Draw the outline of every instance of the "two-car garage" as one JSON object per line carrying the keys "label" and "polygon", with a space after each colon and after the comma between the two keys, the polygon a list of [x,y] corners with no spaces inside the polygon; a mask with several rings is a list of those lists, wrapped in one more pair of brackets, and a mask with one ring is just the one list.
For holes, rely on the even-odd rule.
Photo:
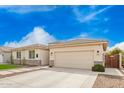
{"label": "two-car garage", "polygon": [[61,67],[76,68],[81,68],[88,69],[92,67],[93,65],[93,51],[67,51],[65,52],[56,52],[55,54],[55,58],[54,62],[55,60],[54,65],[56,67]]}
{"label": "two-car garage", "polygon": [[49,44],[50,54],[50,58],[49,65],[52,66],[58,67],[73,68],[87,69],[91,69],[94,65],[95,64],[100,64],[104,65],[104,58],[103,56],[107,48],[107,43],[106,41],[92,40],[82,39],[78,39],[80,40],[74,40],[65,42],[61,42],[53,43]]}

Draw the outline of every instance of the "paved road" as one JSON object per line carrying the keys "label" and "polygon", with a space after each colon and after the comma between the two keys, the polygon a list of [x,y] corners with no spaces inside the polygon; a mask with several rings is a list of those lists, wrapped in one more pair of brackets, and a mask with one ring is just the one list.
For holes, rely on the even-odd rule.
{"label": "paved road", "polygon": [[0,79],[0,87],[13,88],[33,88],[31,87],[38,88],[65,88],[69,87],[71,88],[88,87],[92,87],[92,86],[94,83],[97,77],[98,73],[90,71],[91,70],[86,70],[72,69],[56,68],[49,68],[45,69],[37,71],[26,73],[18,75],[5,78]]}

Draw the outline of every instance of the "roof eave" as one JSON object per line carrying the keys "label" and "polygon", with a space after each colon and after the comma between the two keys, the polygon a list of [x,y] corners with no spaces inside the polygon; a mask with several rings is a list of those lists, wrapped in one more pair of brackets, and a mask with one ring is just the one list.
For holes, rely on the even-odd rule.
{"label": "roof eave", "polygon": [[53,48],[62,47],[75,46],[79,46],[79,45],[83,46],[90,45],[97,45],[101,44],[104,45],[105,43],[105,49],[107,49],[108,42],[106,41],[101,41],[103,42],[98,42],[86,43],[81,43],[75,44],[77,43],[69,44],[49,44],[49,48]]}

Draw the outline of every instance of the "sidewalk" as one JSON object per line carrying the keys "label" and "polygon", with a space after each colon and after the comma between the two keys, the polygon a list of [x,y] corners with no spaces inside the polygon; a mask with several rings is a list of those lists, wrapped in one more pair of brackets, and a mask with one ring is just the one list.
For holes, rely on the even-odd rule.
{"label": "sidewalk", "polygon": [[99,74],[111,75],[118,76],[124,76],[124,75],[119,69],[115,68],[105,68],[105,72],[99,72]]}
{"label": "sidewalk", "polygon": [[48,68],[48,66],[36,66],[34,67],[27,67],[19,68],[8,70],[0,70],[0,78],[2,78],[15,75],[23,73],[35,71],[43,69]]}

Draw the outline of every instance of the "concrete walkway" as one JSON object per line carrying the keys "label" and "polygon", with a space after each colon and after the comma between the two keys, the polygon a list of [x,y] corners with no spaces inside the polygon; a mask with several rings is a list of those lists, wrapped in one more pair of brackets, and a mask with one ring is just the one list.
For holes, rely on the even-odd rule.
{"label": "concrete walkway", "polygon": [[117,76],[124,76],[124,74],[120,72],[120,70],[116,68],[107,68],[106,67],[105,72],[99,72],[99,74],[114,75]]}
{"label": "concrete walkway", "polygon": [[13,75],[14,74],[16,74],[26,72],[28,72],[42,69],[47,68],[49,67],[47,66],[42,67],[44,66],[36,66],[34,67],[26,67],[13,69],[7,70],[0,70],[0,76],[12,75],[11,74]]}
{"label": "concrete walkway", "polygon": [[11,88],[9,87],[14,88],[12,87],[17,88],[15,87],[20,88],[22,87],[27,88],[33,88],[31,87],[36,88],[79,88],[88,87],[86,88],[92,87],[96,79],[98,74],[97,72],[93,72],[89,70],[72,69],[58,68],[46,68],[48,69],[44,69],[36,71],[31,72],[18,75],[5,78],[1,79],[0,80],[0,87]]}

